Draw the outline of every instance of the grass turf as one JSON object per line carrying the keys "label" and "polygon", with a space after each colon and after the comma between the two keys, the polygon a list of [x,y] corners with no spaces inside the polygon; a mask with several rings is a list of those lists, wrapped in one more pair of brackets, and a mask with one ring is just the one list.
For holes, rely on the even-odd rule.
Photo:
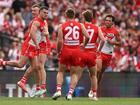
{"label": "grass turf", "polygon": [[97,101],[93,101],[87,98],[73,98],[73,100],[71,101],[64,100],[66,99],[63,97],[55,101],[50,98],[51,97],[47,98],[49,97],[45,98],[32,98],[34,99],[30,98],[12,98],[0,97],[0,105],[140,105],[140,98],[101,98]]}

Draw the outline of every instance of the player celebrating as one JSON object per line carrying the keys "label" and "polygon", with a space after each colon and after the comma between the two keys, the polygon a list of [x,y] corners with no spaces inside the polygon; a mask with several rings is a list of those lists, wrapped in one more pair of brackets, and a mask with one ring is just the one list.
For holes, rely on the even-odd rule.
{"label": "player celebrating", "polygon": [[[105,70],[109,65],[110,64],[110,60],[111,60],[114,49],[114,45],[119,46],[121,45],[121,41],[120,36],[117,30],[114,25],[115,18],[114,16],[109,14],[110,15],[106,15],[104,21],[104,26],[101,27],[101,29],[105,37],[107,37],[108,40],[105,42],[101,41],[100,45],[99,46],[100,55],[98,56],[96,61],[97,65],[97,72],[98,72],[97,74],[98,86],[100,82],[103,74]],[[93,91],[90,91],[89,93],[89,97],[93,95]]]}
{"label": "player celebrating", "polygon": [[79,23],[74,20],[75,14],[74,10],[70,8],[68,9],[67,9],[65,13],[66,13],[66,17],[68,18],[66,22],[59,26],[58,33],[58,45],[57,43],[58,52],[60,55],[60,61],[59,68],[57,76],[57,84],[56,89],[57,89],[55,93],[52,98],[55,100],[59,97],[61,96],[61,88],[63,81],[63,77],[65,69],[65,68],[70,67],[70,77],[71,75],[70,86],[69,91],[66,99],[70,100],[72,99],[72,95],[75,87],[78,81],[78,75],[81,71],[79,70],[81,69],[80,64],[81,57],[79,56],[81,55],[80,48],[80,37],[84,37],[82,35],[86,36],[85,37],[85,41],[84,46],[86,45],[89,39],[88,34],[85,29],[84,25]]}
{"label": "player celebrating", "polygon": [[[49,55],[50,51],[50,41],[48,37],[48,35],[47,35],[45,40],[43,42],[42,40],[40,44],[39,42],[40,49],[39,54],[39,59],[38,57],[39,61],[39,68],[41,71],[40,75],[42,76],[40,76],[36,75],[37,78],[36,79],[37,87],[36,85],[36,90],[38,90],[38,91],[37,95],[41,95],[43,91],[42,92],[42,88],[45,92],[46,88],[46,73],[44,67],[44,65],[46,61],[46,55]],[[27,90],[25,85],[26,83],[26,82],[33,72],[33,71],[30,66],[26,71],[24,75],[20,81],[18,82],[18,86],[19,86],[25,90]],[[34,7],[37,6],[39,7],[33,8],[32,6],[32,13],[35,18],[37,18],[37,16],[39,13],[39,8],[41,4],[36,4],[38,5],[34,5]],[[44,28],[46,27],[47,32],[48,30],[48,26],[45,20],[45,24]],[[35,95],[33,91],[33,94],[30,94],[31,98],[32,97]],[[29,35],[27,33],[26,37],[27,35],[27,39]],[[30,25],[32,22],[31,20]],[[41,84],[43,85],[40,85]]]}
{"label": "player celebrating", "polygon": [[98,36],[101,40],[106,41],[106,40],[102,33],[100,28],[99,27],[94,25],[93,23],[92,25],[92,19],[93,15],[91,11],[89,10],[87,10],[82,13],[82,14],[84,18],[85,21],[84,25],[86,29],[89,34],[90,39],[89,40],[82,53],[82,67],[83,67],[87,66],[89,70],[90,74],[89,72],[90,76],[91,84],[91,89],[93,92],[93,97],[90,99],[97,100],[96,92],[97,90],[97,71],[95,63],[96,65],[96,42],[98,38]]}
{"label": "player celebrating", "polygon": [[[49,51],[50,43],[48,36],[49,32],[48,34],[48,27],[47,23],[45,19],[47,18],[48,14],[48,9],[46,12],[46,14],[44,12],[44,16],[46,15],[46,17],[44,18],[44,22],[40,25],[44,26],[44,34],[47,34],[45,35],[47,36],[43,35],[40,43],[39,44],[40,49],[39,50],[39,68],[41,72],[41,82],[40,80],[41,86],[37,86],[37,90],[35,94],[35,95],[39,96],[46,92],[46,72],[44,67],[46,60],[47,54],[49,54],[50,50]],[[46,9],[48,8],[44,8]]]}

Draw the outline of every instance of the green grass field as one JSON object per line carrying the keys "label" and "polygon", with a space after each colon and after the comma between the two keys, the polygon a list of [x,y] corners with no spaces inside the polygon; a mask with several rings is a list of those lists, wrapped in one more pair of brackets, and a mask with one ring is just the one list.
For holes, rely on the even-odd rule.
{"label": "green grass field", "polygon": [[88,99],[89,98],[73,98],[73,100],[71,101],[64,100],[66,99],[63,97],[55,101],[50,98],[33,98],[35,99],[27,98],[10,98],[0,97],[0,105],[140,105],[140,98],[101,98],[97,101],[93,101]]}

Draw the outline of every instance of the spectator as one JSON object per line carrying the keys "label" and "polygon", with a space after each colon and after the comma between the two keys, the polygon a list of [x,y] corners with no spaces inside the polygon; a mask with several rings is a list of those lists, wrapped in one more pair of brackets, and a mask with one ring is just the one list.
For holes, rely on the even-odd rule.
{"label": "spectator", "polygon": [[14,13],[21,12],[23,8],[24,9],[26,7],[26,3],[25,0],[14,0],[12,4],[12,8],[14,11]]}
{"label": "spectator", "polygon": [[14,28],[15,31],[16,29],[15,33],[17,37],[23,39],[24,38],[24,34],[23,31],[25,27],[25,22],[22,17],[21,14],[22,13],[16,13],[12,22],[12,24]]}

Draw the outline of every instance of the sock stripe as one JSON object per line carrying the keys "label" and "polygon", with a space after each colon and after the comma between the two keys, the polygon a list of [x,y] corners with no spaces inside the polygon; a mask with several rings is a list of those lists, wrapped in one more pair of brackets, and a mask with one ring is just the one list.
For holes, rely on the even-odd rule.
{"label": "sock stripe", "polygon": [[5,61],[3,61],[2,64],[3,65],[5,66],[7,62]]}
{"label": "sock stripe", "polygon": [[27,79],[27,78],[23,76],[20,81],[24,83],[26,83]]}
{"label": "sock stripe", "polygon": [[61,91],[61,87],[62,85],[61,84],[57,84],[56,89],[57,87],[57,91]]}
{"label": "sock stripe", "polygon": [[46,84],[43,84],[39,87],[41,87],[41,89],[46,89]]}
{"label": "sock stripe", "polygon": [[97,90],[93,88],[92,91],[94,92],[98,91]]}
{"label": "sock stripe", "polygon": [[61,84],[57,84],[57,87],[61,87]]}
{"label": "sock stripe", "polygon": [[70,87],[69,92],[68,94],[72,95],[74,90],[72,87]]}

